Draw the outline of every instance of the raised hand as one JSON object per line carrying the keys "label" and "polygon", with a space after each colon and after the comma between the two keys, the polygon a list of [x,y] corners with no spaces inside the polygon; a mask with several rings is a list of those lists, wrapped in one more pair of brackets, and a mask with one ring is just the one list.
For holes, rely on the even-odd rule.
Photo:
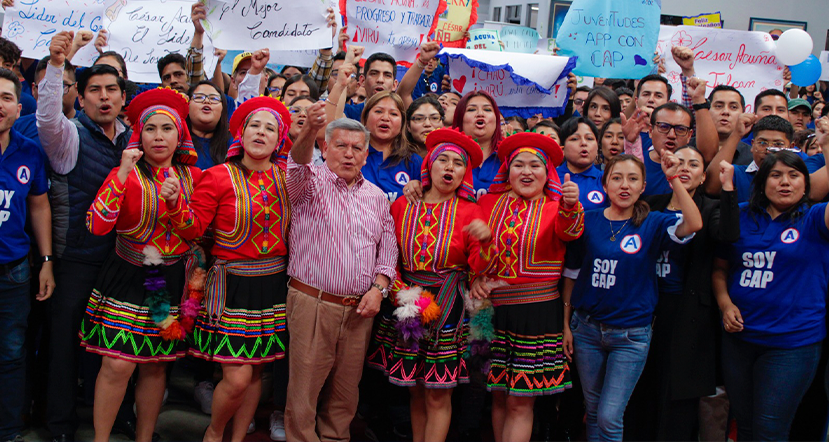
{"label": "raised hand", "polygon": [[349,36],[347,30],[347,26],[343,26],[340,30],[338,36],[337,35],[338,43],[338,49],[345,51],[347,50],[347,41],[349,40]]}
{"label": "raised hand", "polygon": [[221,63],[226,56],[227,54],[227,50],[216,48],[214,48],[214,54],[217,58],[218,63]]}
{"label": "raised hand", "polygon": [[344,61],[346,63],[350,63],[354,65],[358,64],[365,50],[363,46],[352,45],[348,47]]}
{"label": "raised hand", "polygon": [[75,36],[73,40],[73,45],[77,50],[85,46],[93,40],[94,35],[91,31],[87,30],[80,30]]}
{"label": "raised hand", "polygon": [[562,184],[562,199],[565,208],[569,209],[574,207],[578,204],[579,200],[579,189],[578,185],[570,180],[570,174],[566,173],[564,177],[564,181]]}
{"label": "raised hand", "polygon": [[117,175],[122,184],[126,182],[128,175],[133,171],[136,164],[143,155],[143,151],[134,148],[132,149],[125,149],[122,153],[119,169]]}
{"label": "raised hand", "polygon": [[471,236],[477,240],[482,243],[487,243],[491,240],[492,236],[491,230],[487,224],[483,220],[475,219],[462,229]]}
{"label": "raised hand", "polygon": [[733,191],[734,189],[733,181],[734,171],[734,166],[727,161],[723,160],[720,163],[720,167],[719,178],[722,186],[722,190],[727,191]]}
{"label": "raised hand", "polygon": [[194,27],[195,33],[202,34],[205,32],[203,25],[201,21],[206,19],[207,9],[207,5],[201,2],[202,1],[198,1],[191,6],[191,20]]}
{"label": "raised hand", "polygon": [[690,48],[682,46],[673,46],[671,49],[671,53],[675,61],[680,67],[682,70],[682,74],[688,77],[694,75],[694,56],[693,52]]}
{"label": "raised hand", "polygon": [[180,184],[175,172],[174,168],[170,167],[168,170],[168,175],[164,182],[163,182],[159,192],[162,199],[166,202],[167,208],[171,210],[176,208],[180,194]]}
{"label": "raised hand", "polygon": [[706,99],[706,88],[707,82],[699,78],[693,77],[688,79],[687,84],[687,92],[691,99],[694,104],[700,104],[705,103]]}
{"label": "raised hand", "polygon": [[332,28],[332,38],[337,37],[337,30],[338,26],[334,12],[333,8],[328,7],[327,10],[328,15],[327,16],[327,27]]}
{"label": "raised hand", "polygon": [[661,164],[663,172],[670,184],[671,179],[676,176],[679,166],[679,161],[673,153],[665,149],[661,156]]}
{"label": "raised hand", "polygon": [[324,102],[320,101],[313,104],[306,109],[306,113],[307,117],[305,124],[310,126],[313,131],[316,132],[324,127],[327,123],[325,111],[325,107]]}
{"label": "raised hand", "polygon": [[754,125],[758,119],[755,114],[748,113],[744,113],[739,116],[734,132],[738,134],[742,138],[748,135],[751,131]]}
{"label": "raised hand", "polygon": [[99,53],[103,53],[108,44],[108,34],[107,30],[102,28],[98,33],[94,43],[94,46]]}
{"label": "raised hand", "polygon": [[256,51],[252,54],[251,61],[251,67],[248,72],[248,74],[253,75],[257,75],[262,73],[268,62],[270,57],[269,53],[269,49],[264,48]]}
{"label": "raised hand", "polygon": [[634,113],[630,118],[625,117],[624,113],[620,114],[623,132],[626,140],[631,143],[635,143],[641,132],[648,130],[650,128],[649,117],[645,112],[637,108]]}
{"label": "raised hand", "polygon": [[441,49],[439,43],[435,41],[426,41],[421,45],[420,50],[420,62],[424,64],[424,65],[433,59]]}
{"label": "raised hand", "polygon": [[51,40],[49,48],[50,54],[50,63],[55,67],[63,68],[67,56],[70,52],[74,38],[74,33],[70,31],[61,31],[54,35]]}

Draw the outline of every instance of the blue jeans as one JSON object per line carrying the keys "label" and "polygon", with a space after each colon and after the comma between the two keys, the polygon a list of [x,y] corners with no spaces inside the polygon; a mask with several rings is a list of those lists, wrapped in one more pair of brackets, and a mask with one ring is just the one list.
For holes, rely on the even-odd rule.
{"label": "blue jeans", "polygon": [[0,322],[3,328],[3,335],[0,339],[0,383],[4,391],[0,395],[0,440],[11,440],[23,430],[23,421],[26,371],[25,366],[25,338],[29,312],[31,305],[29,281],[30,269],[28,261],[24,262],[11,269],[7,274],[0,276]]}
{"label": "blue jeans", "polygon": [[625,408],[645,365],[652,335],[651,326],[628,328],[616,328],[598,323],[583,312],[575,311],[572,316],[570,327],[573,335],[576,364],[586,402],[587,416],[587,440],[621,441],[623,437],[623,420]]}
{"label": "blue jeans", "polygon": [[729,333],[723,333],[722,344],[723,377],[731,406],[731,412],[737,422],[737,435],[739,441],[758,440],[788,440],[790,428],[799,404],[815,376],[821,352],[821,342],[792,349],[771,348],[747,342]]}

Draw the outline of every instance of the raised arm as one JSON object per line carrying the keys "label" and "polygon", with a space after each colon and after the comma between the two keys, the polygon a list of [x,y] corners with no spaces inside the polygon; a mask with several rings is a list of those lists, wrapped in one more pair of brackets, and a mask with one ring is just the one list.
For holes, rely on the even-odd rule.
{"label": "raised arm", "polygon": [[[333,48],[325,48],[319,50],[319,54],[308,73],[315,82],[320,90],[323,91],[327,88],[327,84],[333,65]],[[335,15],[332,8],[328,8],[327,26],[332,29],[332,39],[337,36],[337,24]]]}
{"label": "raised arm", "polygon": [[[809,198],[813,201],[822,201],[829,192],[829,170],[825,165],[810,175],[810,193]],[[822,147],[829,142],[829,119],[823,117],[815,121],[816,138],[815,143],[817,143]],[[829,149],[827,149],[823,155],[829,154]]]}
{"label": "raised arm", "polygon": [[206,5],[202,1],[197,1],[191,7],[191,21],[194,27],[194,33],[186,57],[186,68],[189,84],[196,84],[206,77],[203,63],[204,59],[203,48],[204,26],[203,28],[202,20],[206,19],[207,9]]}
{"label": "raised arm", "polygon": [[719,172],[723,161],[730,164],[732,162],[740,140],[750,132],[757,118],[755,114],[741,114],[735,128],[708,166],[706,172],[706,177],[704,185],[705,192],[710,195],[715,196],[719,195],[722,188],[719,178]]}
{"label": "raised arm", "polygon": [[440,50],[440,43],[433,41],[426,41],[420,47],[420,54],[401,80],[397,88],[397,93],[402,99],[404,104],[404,108],[408,108],[412,101],[412,94],[426,66],[437,54]]}
{"label": "raised arm", "polygon": [[95,35],[91,31],[85,30],[80,30],[74,37],[70,51],[66,56],[66,60],[70,61],[79,50],[91,42]]}
{"label": "raised arm", "polygon": [[[702,155],[705,162],[710,163],[718,152],[719,148],[719,139],[714,122],[709,110],[708,106],[702,107],[694,112],[696,121],[696,146]],[[707,103],[706,94],[706,82],[696,77],[687,79],[687,92],[691,99],[692,109],[694,105],[703,105]]]}
{"label": "raised arm", "polygon": [[555,233],[558,238],[563,241],[571,241],[577,239],[582,235],[584,228],[584,212],[583,207],[579,201],[579,190],[578,185],[574,182],[570,181],[570,174],[568,172],[562,184],[562,197],[559,203],[558,219],[556,221]]}
{"label": "raised arm", "polygon": [[79,139],[77,127],[62,113],[63,83],[63,74],[66,57],[70,49],[74,37],[72,32],[61,31],[54,36],[50,44],[50,59],[43,79],[38,86],[38,105],[36,113],[36,119],[40,141],[49,159],[52,170],[59,174],[67,174],[76,166],[79,147]]}
{"label": "raised arm", "polygon": [[673,189],[673,193],[677,198],[682,215],[682,221],[676,228],[676,236],[680,238],[686,237],[700,230],[703,224],[701,214],[696,204],[684,186],[677,174],[679,161],[674,154],[666,150],[662,156],[662,170]]}
{"label": "raised arm", "polygon": [[237,102],[240,104],[249,99],[261,95],[262,91],[260,88],[261,84],[261,76],[269,60],[269,49],[265,48],[254,52],[251,57],[251,66],[247,73],[238,86]]}
{"label": "raised arm", "polygon": [[356,71],[356,65],[363,53],[365,48],[361,46],[352,45],[348,47],[344,63],[340,66],[336,82],[333,86],[326,101],[326,115],[329,122],[344,117],[344,110],[347,84],[350,78]]}
{"label": "raised arm", "polygon": [[722,190],[719,207],[714,213],[711,227],[717,240],[723,242],[734,242],[738,240],[740,235],[739,214],[739,209],[738,200],[733,181],[734,171],[734,166],[728,162],[722,161],[720,165],[719,179],[722,186]]}

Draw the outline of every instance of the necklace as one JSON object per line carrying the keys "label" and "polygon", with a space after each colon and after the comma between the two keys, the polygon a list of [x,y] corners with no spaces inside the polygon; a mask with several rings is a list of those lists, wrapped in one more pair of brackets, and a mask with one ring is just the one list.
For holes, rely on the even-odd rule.
{"label": "necklace", "polygon": [[619,230],[614,232],[612,225],[612,221],[609,220],[611,233],[610,240],[611,241],[615,241],[616,239],[616,235],[620,233],[624,228],[626,226],[630,219],[629,219],[625,221],[625,222]]}
{"label": "necklace", "polygon": [[667,205],[668,210],[675,211],[680,211],[680,208],[675,207],[672,202],[669,202],[668,207]]}

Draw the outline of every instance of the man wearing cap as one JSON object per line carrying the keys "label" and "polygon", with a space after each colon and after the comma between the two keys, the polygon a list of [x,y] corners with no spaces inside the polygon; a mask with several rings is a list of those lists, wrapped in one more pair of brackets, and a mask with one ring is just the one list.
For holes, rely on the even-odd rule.
{"label": "man wearing cap", "polygon": [[[376,186],[363,178],[360,170],[367,160],[369,132],[360,122],[342,117],[328,124],[325,133],[327,148],[324,165],[313,165],[313,147],[295,145],[288,158],[286,187],[292,210],[288,273],[291,278],[288,289],[287,312],[291,354],[285,423],[288,441],[349,440],[349,426],[355,414],[358,401],[358,388],[373,320],[396,275],[398,252],[393,222],[385,194]],[[326,119],[318,116],[320,128]]]}
{"label": "man wearing cap", "polygon": [[255,52],[244,52],[237,55],[234,59],[232,67],[231,83],[237,87],[236,105],[238,105],[251,98],[261,95],[262,91],[264,87],[261,83],[261,74],[267,64],[269,57],[269,49],[261,49]]}
{"label": "man wearing cap", "polygon": [[795,131],[808,129],[808,126],[812,118],[811,111],[811,107],[807,100],[800,98],[796,98],[788,101],[788,119]]}

